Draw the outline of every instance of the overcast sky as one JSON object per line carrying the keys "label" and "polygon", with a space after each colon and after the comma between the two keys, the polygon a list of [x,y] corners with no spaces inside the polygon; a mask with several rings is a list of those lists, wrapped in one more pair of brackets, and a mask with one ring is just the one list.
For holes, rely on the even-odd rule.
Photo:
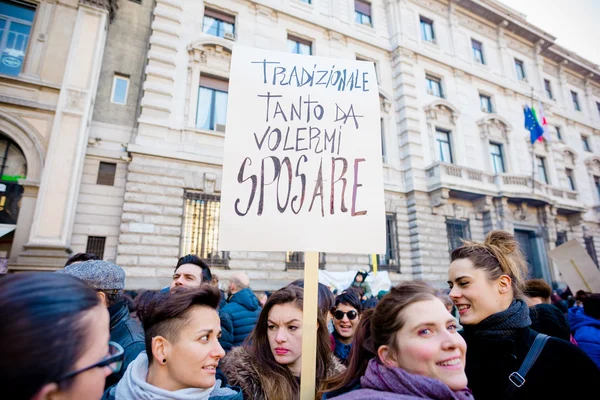
{"label": "overcast sky", "polygon": [[556,37],[556,43],[596,64],[600,64],[600,0],[498,0],[501,2],[527,16],[527,21]]}

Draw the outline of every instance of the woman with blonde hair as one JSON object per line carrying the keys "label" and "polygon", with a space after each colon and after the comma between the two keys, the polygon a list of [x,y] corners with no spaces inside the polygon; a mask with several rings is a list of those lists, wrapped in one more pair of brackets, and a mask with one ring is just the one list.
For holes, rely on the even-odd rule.
{"label": "woman with blonde hair", "polygon": [[[600,373],[589,357],[577,347],[566,341],[557,338],[540,336],[536,341],[538,333],[530,328],[531,322],[527,305],[523,299],[524,280],[529,273],[527,264],[516,240],[510,233],[503,231],[492,231],[487,236],[484,243],[465,241],[463,245],[452,252],[448,276],[448,283],[451,289],[450,296],[456,305],[468,349],[466,364],[466,373],[475,399],[539,399],[562,398],[587,398],[586,393],[597,392]],[[528,372],[524,372],[523,365],[531,364]],[[533,357],[537,348],[542,348],[537,357]],[[529,352],[531,362],[524,362]],[[575,368],[564,368],[565,364]]]}
{"label": "woman with blonde hair", "polygon": [[[222,361],[221,367],[230,385],[241,386],[245,399],[262,400],[299,400],[302,359],[303,297],[303,289],[293,284],[274,292],[268,299],[260,315],[255,328],[243,346],[232,349]],[[332,356],[328,331],[322,314],[318,313],[316,368],[316,384],[319,385],[322,380],[343,370],[343,366]]]}

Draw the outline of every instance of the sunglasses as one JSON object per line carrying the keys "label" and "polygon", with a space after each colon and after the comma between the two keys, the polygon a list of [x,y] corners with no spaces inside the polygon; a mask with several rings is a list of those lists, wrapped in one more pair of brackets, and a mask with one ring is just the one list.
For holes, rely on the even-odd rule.
{"label": "sunglasses", "polygon": [[94,364],[89,366],[66,374],[60,377],[57,382],[59,382],[73,377],[83,372],[90,370],[94,368],[107,367],[114,373],[119,372],[123,363],[124,354],[124,350],[119,344],[115,342],[109,341],[109,350],[107,356],[98,362]]}
{"label": "sunglasses", "polygon": [[354,310],[351,310],[347,312],[344,312],[340,310],[336,310],[333,314],[333,316],[338,320],[342,320],[346,314],[349,320],[353,320],[357,318],[358,316],[358,312]]}

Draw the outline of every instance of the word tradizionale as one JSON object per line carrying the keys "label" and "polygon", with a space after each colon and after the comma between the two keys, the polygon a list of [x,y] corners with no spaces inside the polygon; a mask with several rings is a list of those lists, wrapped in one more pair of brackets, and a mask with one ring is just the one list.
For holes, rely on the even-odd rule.
{"label": "word tradizionale", "polygon": [[356,90],[369,91],[368,84],[368,72],[362,72],[357,68],[353,70],[341,69],[336,69],[334,64],[329,68],[318,67],[315,63],[312,69],[294,66],[292,68],[281,66],[279,61],[268,61],[265,59],[262,61],[255,61],[251,64],[258,64],[262,65],[263,79],[263,83],[278,86],[313,87],[322,86],[329,88],[333,88],[339,91],[351,91]]}

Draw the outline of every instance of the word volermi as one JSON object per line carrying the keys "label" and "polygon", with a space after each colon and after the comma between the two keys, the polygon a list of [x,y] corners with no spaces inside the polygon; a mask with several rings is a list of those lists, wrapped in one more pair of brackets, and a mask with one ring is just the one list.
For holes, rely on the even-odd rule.
{"label": "word volermi", "polygon": [[268,83],[274,86],[285,86],[310,87],[323,86],[327,88],[331,87],[341,91],[351,91],[355,90],[370,91],[367,87],[369,83],[368,76],[368,72],[361,72],[358,68],[353,70],[341,69],[335,69],[335,64],[329,69],[317,69],[317,64],[314,64],[313,70],[295,66],[290,69],[279,65],[282,63],[275,61],[268,61],[265,59],[262,61],[255,61],[251,64],[262,64],[263,80],[264,85]]}

